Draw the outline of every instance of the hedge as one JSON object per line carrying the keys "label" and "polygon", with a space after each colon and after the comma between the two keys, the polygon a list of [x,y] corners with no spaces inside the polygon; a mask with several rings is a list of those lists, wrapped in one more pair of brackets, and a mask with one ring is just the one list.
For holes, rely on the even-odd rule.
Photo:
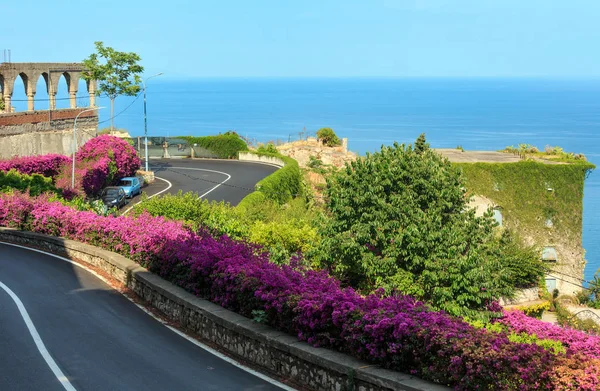
{"label": "hedge", "polygon": [[302,195],[302,175],[298,163],[295,159],[277,154],[263,153],[255,153],[256,155],[263,156],[275,157],[280,159],[284,162],[284,166],[270,175],[264,178],[256,184],[256,191],[250,194],[243,199],[238,206],[244,207],[249,203],[260,202],[261,197],[254,193],[261,192],[265,198],[276,202],[280,204],[284,204],[290,200],[298,196]]}
{"label": "hedge", "polygon": [[248,151],[248,147],[245,141],[242,140],[236,133],[228,132],[229,133],[212,136],[204,136],[202,137],[186,136],[177,137],[185,140],[191,147],[195,144],[216,154],[218,158],[227,159],[237,158],[238,151]]}

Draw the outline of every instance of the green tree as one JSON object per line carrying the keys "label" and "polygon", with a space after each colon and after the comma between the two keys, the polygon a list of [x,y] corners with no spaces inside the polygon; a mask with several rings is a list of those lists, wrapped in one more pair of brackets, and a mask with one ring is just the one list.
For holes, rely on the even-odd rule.
{"label": "green tree", "polygon": [[414,150],[417,153],[422,153],[428,149],[430,145],[426,142],[426,138],[424,133],[421,133],[418,138],[417,138],[415,143]]}
{"label": "green tree", "polygon": [[[315,262],[328,269],[346,283],[366,292],[382,287],[388,291],[397,290],[412,295],[452,314],[475,316],[491,302],[501,296],[510,296],[514,290],[513,284],[519,276],[521,285],[529,278],[534,285],[543,271],[543,267],[534,250],[522,250],[511,236],[498,235],[491,210],[480,218],[469,207],[460,173],[445,159],[429,148],[423,136],[415,147],[395,144],[356,161],[328,179],[326,192],[328,217],[320,228],[321,243],[317,250],[309,254]],[[517,276],[515,272],[524,258],[533,269],[533,278],[525,273]],[[505,260],[504,248],[510,248],[509,255]]]}
{"label": "green tree", "polygon": [[325,127],[318,130],[316,135],[318,139],[322,141],[324,145],[332,147],[335,146],[341,145],[341,141],[338,137],[333,130],[333,129]]}
{"label": "green tree", "polygon": [[4,111],[5,108],[4,99],[1,93],[0,96],[0,111]]}
{"label": "green tree", "polygon": [[139,85],[141,81],[140,75],[144,68],[138,63],[141,59],[138,54],[131,52],[119,52],[110,47],[105,47],[102,41],[95,42],[96,51],[83,61],[86,70],[83,74],[84,80],[91,81],[97,80],[98,84],[97,94],[105,93],[109,97],[111,104],[111,132],[114,128],[114,102],[117,96],[122,95],[133,96],[139,93],[141,89]]}

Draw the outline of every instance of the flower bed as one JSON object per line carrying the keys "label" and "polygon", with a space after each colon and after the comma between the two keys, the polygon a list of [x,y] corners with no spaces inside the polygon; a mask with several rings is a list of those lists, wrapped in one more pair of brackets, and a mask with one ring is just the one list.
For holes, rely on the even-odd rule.
{"label": "flower bed", "polygon": [[140,168],[141,163],[134,148],[120,138],[107,135],[103,135],[92,139],[82,146],[76,154],[75,181],[75,187],[71,190],[72,178],[72,159],[66,156],[52,154],[48,155],[16,158],[0,162],[0,171],[7,171],[14,169],[24,174],[40,174],[47,177],[51,177],[56,184],[57,188],[65,190],[70,189],[69,193],[80,194],[84,191],[87,196],[96,196],[104,187],[112,184],[119,178],[135,175],[136,170]]}
{"label": "flower bed", "polygon": [[505,333],[491,333],[483,329],[477,329],[442,312],[431,311],[427,306],[407,296],[381,297],[375,294],[363,297],[351,289],[341,288],[339,282],[325,273],[303,269],[299,265],[281,266],[270,263],[267,255],[259,247],[232,240],[225,236],[216,238],[204,233],[196,234],[184,228],[180,223],[145,214],[138,217],[102,217],[89,212],[80,212],[42,197],[36,198],[17,193],[10,195],[0,193],[0,225],[73,239],[123,254],[185,289],[248,317],[258,315],[273,327],[296,335],[311,344],[339,350],[388,368],[409,372],[423,378],[454,386],[457,390],[595,390],[599,388],[599,362],[583,355],[569,354],[554,354],[536,345],[510,342]]}
{"label": "flower bed", "polygon": [[9,160],[0,161],[0,170],[7,172],[14,169],[23,174],[39,174],[44,176],[53,178],[57,175],[62,167],[70,162],[70,158],[64,155],[52,154],[46,155],[22,157],[16,157]]}
{"label": "flower bed", "polygon": [[525,314],[519,311],[506,311],[504,317],[497,322],[505,326],[510,330],[516,333],[520,333],[535,334],[538,338],[559,341],[567,348],[567,353],[574,354],[579,353],[587,356],[591,358],[600,359],[600,337],[577,330],[564,328],[526,316]]}

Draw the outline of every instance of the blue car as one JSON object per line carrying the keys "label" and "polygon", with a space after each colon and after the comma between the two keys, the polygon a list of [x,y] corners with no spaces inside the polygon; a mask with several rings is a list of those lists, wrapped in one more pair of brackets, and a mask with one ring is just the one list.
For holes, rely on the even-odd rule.
{"label": "blue car", "polygon": [[120,180],[119,187],[123,189],[127,197],[130,198],[134,197],[136,195],[141,194],[141,184],[139,178],[135,177],[125,177]]}

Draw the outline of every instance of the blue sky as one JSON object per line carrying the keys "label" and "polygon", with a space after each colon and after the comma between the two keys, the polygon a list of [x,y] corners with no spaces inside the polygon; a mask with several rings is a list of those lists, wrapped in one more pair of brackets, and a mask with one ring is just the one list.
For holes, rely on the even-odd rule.
{"label": "blue sky", "polygon": [[93,51],[93,41],[100,40],[118,50],[139,52],[148,73],[162,72],[171,77],[424,77],[596,77],[600,76],[600,51],[596,48],[600,38],[600,0],[304,0],[300,1],[272,0],[171,0],[165,1],[111,0],[99,1],[77,0],[29,1],[25,2],[4,0],[0,4],[0,49],[12,49],[12,62],[29,61],[49,62],[79,61]]}

